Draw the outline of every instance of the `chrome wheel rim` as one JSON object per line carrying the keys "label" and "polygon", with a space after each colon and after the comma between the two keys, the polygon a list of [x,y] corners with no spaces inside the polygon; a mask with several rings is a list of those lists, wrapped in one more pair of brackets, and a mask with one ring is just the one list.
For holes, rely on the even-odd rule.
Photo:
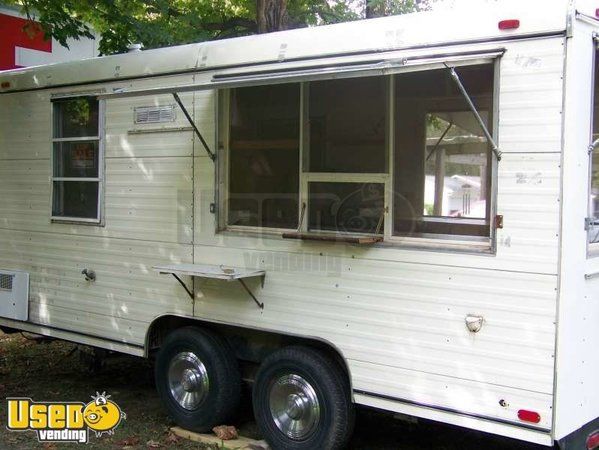
{"label": "chrome wheel rim", "polygon": [[209,380],[206,367],[194,353],[188,352],[179,352],[171,361],[168,372],[168,380],[170,393],[173,399],[182,407],[187,410],[195,410],[207,396],[209,389]]}
{"label": "chrome wheel rim", "polygon": [[307,380],[300,376],[295,374],[287,374],[279,378],[271,385],[269,395],[269,405],[272,418],[278,429],[288,437],[294,440],[303,440],[310,436],[316,428],[320,418],[321,412],[320,404],[314,388]]}

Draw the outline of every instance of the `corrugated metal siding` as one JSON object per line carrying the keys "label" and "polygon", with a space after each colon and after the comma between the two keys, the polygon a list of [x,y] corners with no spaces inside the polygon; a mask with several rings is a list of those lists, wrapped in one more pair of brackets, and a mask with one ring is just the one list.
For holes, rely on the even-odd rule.
{"label": "corrugated metal siding", "polygon": [[561,138],[564,53],[563,48],[563,39],[556,38],[551,40],[522,42],[508,46],[508,50],[501,61],[500,116],[499,141],[503,152],[529,153],[534,152],[552,152],[559,153],[561,149]]}
{"label": "corrugated metal siding", "polygon": [[[116,340],[137,344],[143,344],[148,321],[166,312],[192,315],[192,303],[183,290],[152,270],[152,266],[166,262],[190,262],[192,250],[190,245],[162,243],[149,243],[144,241],[76,236],[53,233],[26,232],[13,230],[0,230],[0,267],[8,267],[28,271],[31,276],[30,299],[30,321]],[[94,283],[86,282],[80,273],[85,267],[96,271],[97,279]]]}
{"label": "corrugated metal siding", "polygon": [[49,158],[48,150],[52,135],[50,115],[51,111],[51,105],[49,101],[49,94],[46,90],[34,93],[3,95],[0,101],[2,105],[0,113],[0,157],[2,161],[12,159],[18,160],[27,159],[42,159]]}

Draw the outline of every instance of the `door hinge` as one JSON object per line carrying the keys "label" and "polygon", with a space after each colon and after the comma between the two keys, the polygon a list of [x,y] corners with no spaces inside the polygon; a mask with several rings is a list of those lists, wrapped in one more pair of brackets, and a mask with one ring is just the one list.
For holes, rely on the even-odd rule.
{"label": "door hinge", "polygon": [[496,215],[495,218],[495,228],[498,229],[503,229],[504,221],[503,215]]}

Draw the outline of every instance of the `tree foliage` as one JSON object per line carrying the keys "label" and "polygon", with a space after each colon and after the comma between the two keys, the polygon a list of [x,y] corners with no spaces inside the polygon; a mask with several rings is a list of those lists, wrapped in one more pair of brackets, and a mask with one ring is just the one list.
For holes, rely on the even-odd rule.
{"label": "tree foliage", "polygon": [[99,46],[101,54],[124,52],[130,43],[140,43],[146,48],[153,48],[302,27],[356,20],[363,18],[405,13],[425,8],[424,0],[5,0],[6,3],[20,7],[30,20],[39,22],[46,36],[55,38],[61,45],[66,46],[68,38],[93,37],[92,28],[101,35]]}

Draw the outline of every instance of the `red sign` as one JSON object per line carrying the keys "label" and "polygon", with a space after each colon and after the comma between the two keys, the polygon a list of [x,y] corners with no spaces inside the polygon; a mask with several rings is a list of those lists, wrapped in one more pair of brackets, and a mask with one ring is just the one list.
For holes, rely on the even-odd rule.
{"label": "red sign", "polygon": [[29,22],[25,19],[0,13],[0,70],[14,69],[19,67],[16,63],[15,57],[16,53],[16,48],[19,47],[52,53],[52,40],[45,40],[44,35],[37,22]]}

